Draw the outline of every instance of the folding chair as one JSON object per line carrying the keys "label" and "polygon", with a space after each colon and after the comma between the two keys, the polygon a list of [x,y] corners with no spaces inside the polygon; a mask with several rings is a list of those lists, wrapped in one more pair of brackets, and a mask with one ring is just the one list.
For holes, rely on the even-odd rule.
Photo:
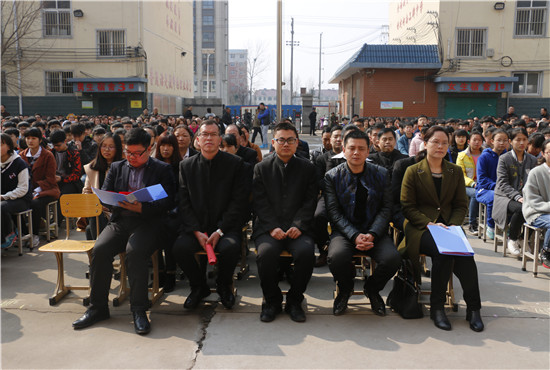
{"label": "folding chair", "polygon": [[[40,251],[54,253],[56,257],[58,270],[56,287],[53,295],[49,300],[50,305],[54,305],[72,290],[87,290],[89,293],[89,284],[86,286],[71,286],[65,285],[64,266],[63,257],[64,253],[87,253],[89,262],[91,264],[91,251],[95,244],[95,240],[70,240],[70,228],[66,227],[66,239],[53,241],[39,248]],[[102,211],[102,206],[99,200],[95,194],[66,194],[61,196],[60,201],[61,213],[66,219],[66,225],[69,225],[69,218],[90,217],[96,217],[96,222],[99,222],[98,218]],[[82,299],[85,306],[89,301],[89,297]]]}

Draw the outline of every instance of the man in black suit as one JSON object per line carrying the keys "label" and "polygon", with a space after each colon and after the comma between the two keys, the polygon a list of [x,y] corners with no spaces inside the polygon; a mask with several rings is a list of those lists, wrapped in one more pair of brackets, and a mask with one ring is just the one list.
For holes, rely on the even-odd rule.
{"label": "man in black suit", "polygon": [[278,124],[274,129],[272,144],[276,153],[255,166],[253,183],[254,209],[257,218],[252,237],[255,242],[258,253],[257,259],[258,271],[265,300],[260,318],[264,322],[274,321],[276,315],[282,311],[282,295],[278,285],[278,267],[280,254],[284,249],[291,253],[294,264],[294,272],[286,301],[285,311],[290,314],[292,321],[303,322],[306,318],[301,305],[306,288],[312,274],[314,263],[314,242],[312,236],[312,222],[317,200],[318,188],[315,167],[307,160],[295,156],[298,145],[297,132],[294,125],[284,122]]}
{"label": "man in black suit", "polygon": [[179,211],[182,222],[177,239],[173,247],[173,254],[190,282],[191,291],[184,304],[185,309],[195,309],[202,300],[211,293],[206,280],[205,264],[196,263],[195,253],[206,249],[207,244],[211,244],[218,255],[217,291],[225,308],[231,309],[236,301],[232,289],[232,276],[241,252],[241,229],[250,214],[249,200],[251,189],[251,177],[241,157],[220,151],[221,138],[216,121],[208,120],[202,123],[199,129],[200,154],[180,162],[179,197]]}
{"label": "man in black suit", "polygon": [[235,124],[231,124],[225,129],[225,134],[230,134],[236,137],[237,145],[237,151],[235,154],[243,159],[247,163],[254,167],[258,161],[257,152],[253,149],[243,146],[243,142],[246,141],[244,134],[240,128]]}
{"label": "man in black suit", "polygon": [[92,251],[92,259],[90,267],[91,305],[83,316],[72,324],[75,329],[85,328],[109,317],[108,298],[112,274],[112,265],[114,256],[125,251],[130,291],[130,304],[133,315],[135,331],[139,334],[147,334],[151,328],[146,313],[149,306],[148,291],[149,259],[157,248],[157,232],[160,228],[160,220],[174,205],[174,198],[176,187],[175,180],[170,165],[149,156],[151,137],[146,131],[140,128],[133,128],[125,136],[125,147],[126,159],[112,164],[101,189],[116,192],[132,192],[151,185],[161,184],[169,197],[152,202],[142,203],[137,201],[131,202],[120,202],[118,206],[113,207],[110,221],[98,238]]}

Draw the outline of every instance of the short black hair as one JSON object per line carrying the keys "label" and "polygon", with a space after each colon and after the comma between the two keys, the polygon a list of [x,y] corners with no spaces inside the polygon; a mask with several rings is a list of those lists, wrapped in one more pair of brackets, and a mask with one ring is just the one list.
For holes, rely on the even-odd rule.
{"label": "short black hair", "polygon": [[235,134],[226,134],[222,136],[222,141],[226,143],[227,145],[237,147],[237,141],[235,136],[233,135]]}
{"label": "short black hair", "polygon": [[98,126],[94,128],[92,132],[92,135],[98,135],[105,134],[106,132],[105,128],[101,127],[102,126]]}
{"label": "short black hair", "polygon": [[[330,128],[329,132],[331,133],[331,136],[333,132],[338,131],[342,131],[343,129],[343,127],[339,125],[336,125],[331,128]],[[354,126],[354,127],[358,128],[355,126]]]}
{"label": "short black hair", "polygon": [[344,148],[349,140],[350,139],[364,139],[368,147],[369,145],[369,139],[366,133],[358,129],[359,130],[350,130],[348,134],[347,132],[344,138]]}
{"label": "short black hair", "polygon": [[274,134],[278,131],[285,130],[289,130],[293,131],[296,135],[296,137],[298,137],[298,133],[295,126],[294,125],[287,122],[280,122],[275,126],[273,130],[273,134]]}
{"label": "short black hair", "polygon": [[48,127],[50,127],[54,125],[58,125],[61,126],[61,122],[60,124],[59,120],[53,119],[49,121],[48,122]]}
{"label": "short black hair", "polygon": [[529,144],[536,148],[543,148],[543,142],[545,141],[545,137],[542,133],[536,132],[534,133],[533,133],[529,136],[528,141]]}
{"label": "short black hair", "polygon": [[66,133],[62,130],[56,130],[58,131],[54,131],[50,136],[50,142],[53,144],[58,144],[56,143],[64,142],[66,139]]}
{"label": "short black hair", "polygon": [[392,137],[393,135],[394,139],[396,139],[396,135],[393,129],[391,128],[384,127],[377,133],[378,138],[381,138],[381,136],[389,132],[392,133]]}
{"label": "short black hair", "polygon": [[40,141],[42,141],[42,133],[40,130],[40,129],[33,127],[26,131],[24,135],[25,138],[30,137],[35,137],[39,138]]}
{"label": "short black hair", "polygon": [[151,137],[148,132],[141,128],[132,128],[125,134],[124,139],[126,145],[141,145],[145,148],[149,148],[151,141]]}
{"label": "short black hair", "polygon": [[30,126],[29,122],[25,121],[22,121],[17,124],[17,128],[26,127],[30,127]]}
{"label": "short black hair", "polygon": [[74,123],[70,125],[70,129],[71,133],[75,136],[80,136],[84,134],[86,128],[84,124],[79,122],[80,123]]}
{"label": "short black hair", "polygon": [[7,154],[8,154],[11,156],[14,152],[15,146],[11,137],[11,136],[6,133],[2,133],[1,136],[1,143],[8,145],[8,150]]}
{"label": "short black hair", "polygon": [[[332,129],[331,128],[327,126],[326,128],[325,126],[322,130],[322,133],[320,134],[331,133],[332,131]],[[338,126],[333,126],[336,127]]]}
{"label": "short black hair", "polygon": [[19,132],[16,128],[12,127],[8,127],[10,128],[4,129],[4,133],[8,134],[9,135],[19,136]]}
{"label": "short black hair", "polygon": [[122,123],[118,122],[114,122],[111,126],[111,128],[116,129],[123,128],[123,127]]}

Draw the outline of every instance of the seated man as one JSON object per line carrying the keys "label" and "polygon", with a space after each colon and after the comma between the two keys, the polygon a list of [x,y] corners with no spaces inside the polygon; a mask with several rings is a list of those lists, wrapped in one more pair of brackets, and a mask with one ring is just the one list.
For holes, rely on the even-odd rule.
{"label": "seated man", "polygon": [[378,133],[378,143],[380,150],[375,153],[371,153],[368,158],[368,160],[375,164],[383,167],[388,170],[388,174],[390,178],[393,170],[393,166],[396,161],[400,159],[407,158],[408,156],[401,153],[399,150],[395,149],[396,143],[396,135],[394,131],[390,128],[382,128]]}
{"label": "seated man", "polygon": [[330,270],[339,288],[339,293],[334,302],[333,311],[335,315],[342,315],[347,308],[347,302],[354,289],[354,272],[350,267],[354,254],[362,252],[372,257],[376,263],[375,273],[364,282],[364,293],[369,298],[373,311],[378,315],[385,316],[385,305],[379,293],[398,270],[401,258],[388,233],[392,202],[390,186],[390,177],[386,169],[365,161],[369,153],[367,136],[363,132],[352,131],[344,137],[344,154],[347,162],[333,169],[326,174],[324,192],[327,212],[332,228],[331,240],[328,253],[328,262]]}
{"label": "seated man", "polygon": [[277,270],[281,252],[286,249],[291,253],[294,264],[294,271],[291,282],[291,287],[287,295],[285,310],[294,322],[302,322],[306,320],[305,314],[301,306],[303,295],[312,274],[314,262],[314,242],[312,236],[312,223],[317,199],[318,189],[315,168],[309,161],[295,156],[298,144],[296,128],[291,124],[284,122],[278,124],[274,129],[274,138],[272,142],[276,154],[267,158],[255,167],[253,184],[254,208],[257,219],[252,237],[255,242],[258,253],[257,259],[258,271],[265,300],[260,318],[264,322],[273,321],[282,308],[282,294],[278,286],[279,278]]}
{"label": "seated man", "polygon": [[523,190],[524,196],[524,201],[522,205],[522,209],[526,222],[535,226],[546,230],[542,249],[540,252],[540,259],[543,266],[550,269],[550,138],[544,142],[542,156],[544,157],[545,163],[534,168],[530,172]]}
{"label": "seated man", "polygon": [[206,280],[206,270],[195,260],[195,253],[206,249],[206,245],[210,244],[218,254],[217,291],[225,308],[231,309],[235,302],[232,286],[232,277],[241,252],[241,229],[250,214],[249,200],[251,189],[251,177],[248,168],[240,157],[220,151],[221,138],[217,123],[213,120],[207,120],[202,122],[198,132],[198,137],[201,150],[199,154],[180,162],[179,201],[179,211],[182,222],[177,239],[173,247],[173,253],[178,263],[189,280],[191,291],[184,304],[185,309],[195,309],[201,301],[211,293]]}
{"label": "seated man", "polygon": [[66,142],[66,133],[62,130],[58,130],[51,133],[50,140],[53,145],[52,153],[55,157],[57,166],[56,169],[56,178],[61,194],[80,194],[83,188],[83,184],[80,178],[83,172],[80,154],[72,145],[70,147]]}
{"label": "seated man", "polygon": [[91,305],[83,316],[72,324],[75,329],[85,328],[109,317],[108,298],[112,274],[114,256],[125,251],[128,279],[130,286],[130,307],[133,314],[135,332],[139,334],[146,334],[150,332],[150,324],[145,311],[149,308],[148,287],[149,270],[148,265],[150,257],[158,247],[157,230],[161,229],[161,219],[170,209],[174,208],[175,180],[170,165],[149,156],[150,136],[146,131],[140,128],[133,128],[125,135],[125,147],[126,159],[112,163],[101,189],[116,192],[132,192],[151,185],[161,184],[169,197],[151,202],[120,202],[119,206],[113,207],[111,219],[99,236],[92,251],[92,261],[90,267]]}

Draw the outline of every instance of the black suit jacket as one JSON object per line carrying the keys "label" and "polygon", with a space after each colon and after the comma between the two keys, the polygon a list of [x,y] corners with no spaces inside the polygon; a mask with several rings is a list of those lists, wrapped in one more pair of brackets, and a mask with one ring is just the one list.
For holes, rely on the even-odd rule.
{"label": "black suit jacket", "polygon": [[257,160],[257,152],[253,149],[247,147],[241,146],[240,145],[238,151],[237,149],[236,155],[240,157],[247,163],[254,167],[258,161]]}
{"label": "black suit jacket", "polygon": [[179,191],[180,199],[179,210],[182,224],[179,232],[186,232],[201,231],[210,234],[219,228],[224,232],[239,231],[249,215],[250,206],[249,201],[251,189],[251,177],[243,160],[239,157],[225,152],[219,151],[212,160],[208,160],[201,153],[180,162],[180,172]]}
{"label": "black suit jacket", "polygon": [[[175,207],[174,198],[176,191],[176,184],[172,169],[170,165],[154,158],[150,157],[146,165],[143,180],[143,187],[161,184],[169,197],[155,201],[142,203],[142,213],[139,214],[131,212],[119,207],[113,207],[113,213],[111,219],[113,222],[129,214],[139,218],[146,218],[152,220],[157,220],[166,215],[169,210]],[[128,182],[130,170],[127,159],[112,163],[101,189],[116,192],[124,192],[128,191]]]}
{"label": "black suit jacket", "polygon": [[276,153],[256,165],[254,170],[253,191],[253,206],[257,219],[254,227],[253,238],[278,227],[286,231],[291,227],[297,227],[302,233],[311,234],[313,217],[317,203],[318,187],[315,168],[309,161],[295,156],[285,166]]}

